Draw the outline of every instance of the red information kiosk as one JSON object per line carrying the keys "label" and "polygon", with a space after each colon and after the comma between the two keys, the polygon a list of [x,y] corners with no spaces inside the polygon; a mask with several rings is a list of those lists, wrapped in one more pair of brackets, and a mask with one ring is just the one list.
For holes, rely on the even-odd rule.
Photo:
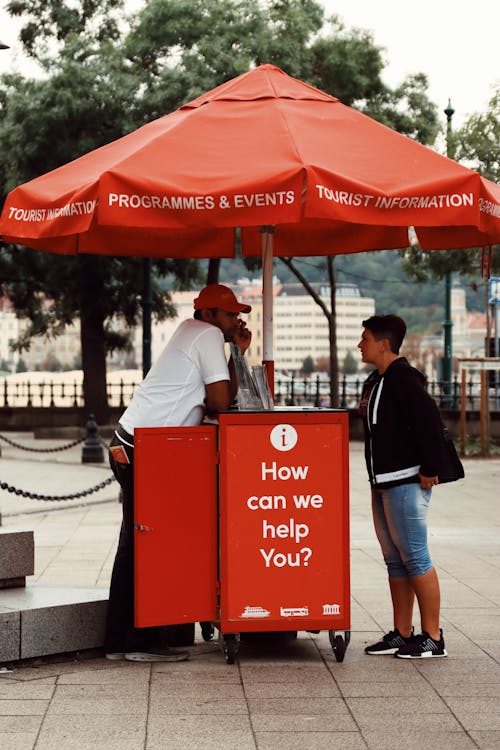
{"label": "red information kiosk", "polygon": [[337,661],[342,661],[350,638],[348,436],[348,414],[342,410],[277,408],[269,411],[235,411],[219,414],[219,426],[137,429],[135,433],[136,488],[135,553],[136,626],[144,626],[210,621],[216,623],[227,662],[234,663],[240,633],[307,630],[312,631],[328,630]]}

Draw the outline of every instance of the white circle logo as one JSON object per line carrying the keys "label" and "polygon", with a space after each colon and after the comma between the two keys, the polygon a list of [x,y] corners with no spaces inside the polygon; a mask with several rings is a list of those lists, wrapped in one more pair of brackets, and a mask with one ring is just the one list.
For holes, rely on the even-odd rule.
{"label": "white circle logo", "polygon": [[291,424],[277,424],[272,430],[270,434],[270,440],[274,448],[280,451],[288,451],[294,448],[298,439],[298,435],[296,430]]}

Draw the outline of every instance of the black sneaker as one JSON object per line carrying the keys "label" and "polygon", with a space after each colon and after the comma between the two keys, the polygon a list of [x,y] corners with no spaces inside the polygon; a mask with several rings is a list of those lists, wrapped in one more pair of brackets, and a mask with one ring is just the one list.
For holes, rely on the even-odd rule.
{"label": "black sneaker", "polygon": [[403,637],[397,628],[385,634],[381,640],[374,644],[365,648],[365,653],[371,655],[392,655],[399,651],[398,650],[411,644],[414,638],[413,631],[413,627],[411,634],[408,638]]}
{"label": "black sneaker", "polygon": [[405,646],[400,648],[396,651],[395,656],[399,658],[413,659],[417,659],[437,657],[447,657],[448,655],[445,646],[442,629],[440,629],[440,637],[438,641],[434,639],[425,631],[420,635],[413,638],[412,642]]}

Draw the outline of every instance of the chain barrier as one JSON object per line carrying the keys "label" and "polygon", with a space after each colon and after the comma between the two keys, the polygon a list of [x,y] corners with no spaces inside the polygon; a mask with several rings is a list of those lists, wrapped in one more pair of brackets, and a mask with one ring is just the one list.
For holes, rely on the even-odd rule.
{"label": "chain barrier", "polygon": [[74,493],[65,495],[45,495],[34,493],[14,487],[4,482],[0,482],[0,489],[24,498],[46,501],[60,501],[76,499],[84,497],[98,491],[115,481],[115,476],[111,475],[110,477],[89,489]]}
{"label": "chain barrier", "polygon": [[85,437],[77,439],[65,445],[57,447],[49,448],[38,448],[26,446],[16,442],[5,436],[0,433],[0,440],[4,441],[10,445],[16,448],[28,451],[44,453],[55,452],[63,451],[73,447],[85,441]]}

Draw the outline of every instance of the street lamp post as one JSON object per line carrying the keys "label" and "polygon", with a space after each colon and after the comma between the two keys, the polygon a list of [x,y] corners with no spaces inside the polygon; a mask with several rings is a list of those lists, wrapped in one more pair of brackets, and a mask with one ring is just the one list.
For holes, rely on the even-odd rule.
{"label": "street lamp post", "polygon": [[151,328],[152,306],[152,288],[151,284],[152,268],[152,263],[151,258],[145,257],[143,260],[143,290],[141,302],[143,314],[142,317],[142,357],[143,377],[145,377],[151,367]]}
{"label": "street lamp post", "polygon": [[[452,273],[449,270],[445,275],[445,319],[443,324],[444,336],[443,377],[443,406],[450,408],[452,404],[452,336],[451,299]],[[448,105],[444,111],[447,118],[446,151],[450,159],[452,155],[451,132],[452,134],[452,118],[454,111],[449,100]]]}

